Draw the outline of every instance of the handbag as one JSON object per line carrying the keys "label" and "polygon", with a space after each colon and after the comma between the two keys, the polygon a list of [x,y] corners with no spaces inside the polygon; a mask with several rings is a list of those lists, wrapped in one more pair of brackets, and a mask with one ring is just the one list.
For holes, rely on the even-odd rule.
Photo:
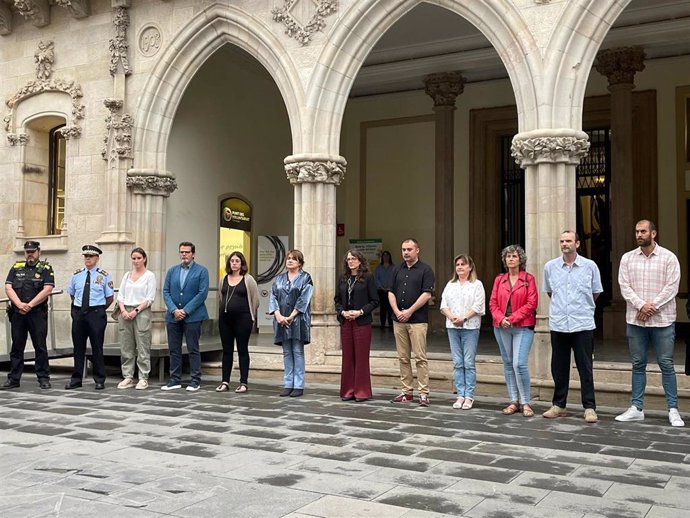
{"label": "handbag", "polygon": [[[119,318],[121,314],[121,312],[119,304],[116,299],[115,303],[115,307],[112,311],[111,313],[111,317],[114,321],[118,321]],[[124,278],[122,283],[123,291],[123,295],[124,293],[124,287],[126,283],[125,281],[129,275],[128,271]]]}

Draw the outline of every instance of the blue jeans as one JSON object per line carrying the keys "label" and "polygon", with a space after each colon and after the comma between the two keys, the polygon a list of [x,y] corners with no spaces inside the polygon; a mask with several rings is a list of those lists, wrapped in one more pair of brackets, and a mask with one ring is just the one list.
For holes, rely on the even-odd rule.
{"label": "blue jeans", "polygon": [[627,324],[627,334],[632,363],[632,404],[639,409],[643,408],[644,393],[646,385],[646,378],[647,356],[650,344],[655,346],[657,362],[662,374],[662,384],[669,409],[678,407],[677,398],[677,383],[673,361],[675,334],[675,324],[665,327],[645,327]]}
{"label": "blue jeans", "polygon": [[304,343],[297,340],[286,340],[282,342],[284,365],[284,388],[304,389],[305,366]]}
{"label": "blue jeans", "polygon": [[522,404],[529,404],[531,396],[530,388],[529,357],[534,335],[534,331],[526,327],[517,327],[505,328],[494,327],[494,334],[498,344],[504,365],[504,372],[510,401],[516,401]]}
{"label": "blue jeans", "polygon": [[459,329],[447,328],[451,352],[453,358],[455,387],[458,397],[474,398],[474,393],[476,385],[476,373],[475,360],[477,351],[479,336],[479,329]]}
{"label": "blue jeans", "polygon": [[202,321],[194,322],[177,321],[179,322],[167,322],[166,325],[170,358],[170,382],[180,383],[182,372],[182,339],[184,335],[189,355],[191,382],[201,384],[201,362],[199,345],[199,341]]}

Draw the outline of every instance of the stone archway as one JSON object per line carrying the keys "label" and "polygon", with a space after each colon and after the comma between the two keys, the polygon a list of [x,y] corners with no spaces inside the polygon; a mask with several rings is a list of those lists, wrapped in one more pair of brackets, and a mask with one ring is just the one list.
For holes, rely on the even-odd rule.
{"label": "stone archway", "polygon": [[134,163],[136,170],[166,171],[166,155],[167,141],[175,112],[186,86],[208,57],[225,44],[235,45],[248,53],[263,65],[275,81],[286,105],[289,116],[294,146],[299,149],[302,138],[302,108],[305,104],[298,73],[282,44],[262,22],[236,7],[214,4],[193,18],[175,37],[151,74],[143,90],[142,97],[136,112],[134,134],[136,145]]}

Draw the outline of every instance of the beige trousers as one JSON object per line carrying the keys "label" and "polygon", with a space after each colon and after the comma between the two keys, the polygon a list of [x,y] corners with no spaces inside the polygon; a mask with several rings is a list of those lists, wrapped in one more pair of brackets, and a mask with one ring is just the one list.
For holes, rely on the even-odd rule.
{"label": "beige trousers", "polygon": [[[148,308],[139,313],[135,319],[130,321],[125,320],[121,315],[118,319],[119,338],[121,347],[121,362],[122,374],[124,378],[133,378],[135,373],[135,361],[139,371],[139,379],[148,379],[151,368],[151,361],[150,356],[152,336],[151,335],[151,323],[152,315],[151,310]],[[137,306],[125,306],[128,312]]]}
{"label": "beige trousers", "polygon": [[395,339],[400,368],[400,375],[402,386],[402,391],[409,394],[413,392],[413,373],[411,363],[411,353],[414,353],[418,385],[418,391],[422,394],[429,394],[429,375],[427,357],[427,330],[428,324],[424,323],[417,323],[411,324],[394,321],[393,323]]}

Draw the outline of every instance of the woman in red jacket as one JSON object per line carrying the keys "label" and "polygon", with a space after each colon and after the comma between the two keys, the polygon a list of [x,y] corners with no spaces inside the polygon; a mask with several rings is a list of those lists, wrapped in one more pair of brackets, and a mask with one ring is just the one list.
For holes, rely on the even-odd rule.
{"label": "woman in red jacket", "polygon": [[510,403],[502,412],[507,415],[515,414],[521,407],[524,417],[534,417],[534,412],[530,404],[530,379],[528,361],[534,335],[538,295],[534,276],[525,271],[526,257],[524,249],[518,245],[511,245],[501,250],[502,263],[508,272],[498,275],[495,279],[489,303],[492,316],[495,336],[499,346],[504,365],[504,370]]}

